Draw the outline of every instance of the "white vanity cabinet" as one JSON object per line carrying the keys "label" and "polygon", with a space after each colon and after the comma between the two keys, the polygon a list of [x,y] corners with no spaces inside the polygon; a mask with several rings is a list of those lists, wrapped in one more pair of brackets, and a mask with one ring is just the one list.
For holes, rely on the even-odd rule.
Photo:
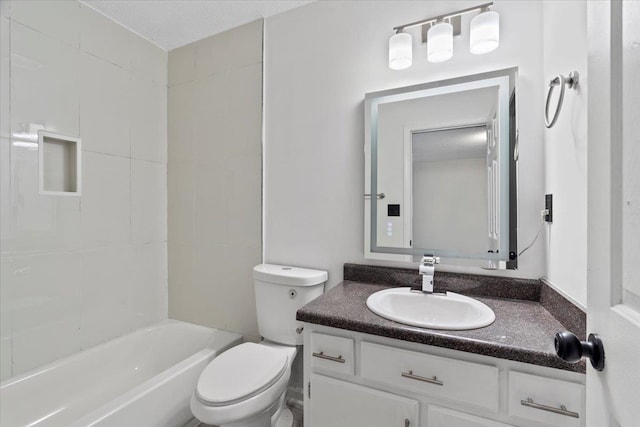
{"label": "white vanity cabinet", "polygon": [[307,323],[304,328],[305,427],[415,427],[506,427],[510,426],[533,427],[584,427],[584,375],[577,373],[419,344]]}

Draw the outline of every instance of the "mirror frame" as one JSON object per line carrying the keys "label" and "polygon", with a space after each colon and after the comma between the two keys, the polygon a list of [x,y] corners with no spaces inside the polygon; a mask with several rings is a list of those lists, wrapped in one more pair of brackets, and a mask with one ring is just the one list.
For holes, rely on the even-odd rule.
{"label": "mirror frame", "polygon": [[[506,268],[517,269],[517,229],[517,116],[512,116],[510,107],[515,108],[515,98],[517,79],[517,67],[420,84],[365,94],[365,183],[369,172],[370,190],[364,193],[372,194],[369,212],[365,204],[365,226],[369,226],[368,234],[365,227],[365,258],[369,248],[372,258],[401,261],[411,261],[413,256],[419,256],[427,253],[446,258],[485,261],[504,261]],[[500,216],[502,220],[500,226],[500,247],[509,249],[498,253],[460,253],[456,251],[424,248],[405,248],[377,246],[377,223],[378,203],[372,203],[378,200],[373,195],[377,195],[378,144],[377,125],[378,106],[384,103],[408,100],[494,86],[498,86],[498,108],[500,119],[500,144],[499,151],[501,158],[500,183],[500,195],[508,195],[508,202],[500,204]]]}

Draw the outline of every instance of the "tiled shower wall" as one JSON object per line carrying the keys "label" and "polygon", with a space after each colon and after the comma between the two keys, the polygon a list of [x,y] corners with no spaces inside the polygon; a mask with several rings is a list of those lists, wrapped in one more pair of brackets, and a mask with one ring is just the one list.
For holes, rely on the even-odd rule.
{"label": "tiled shower wall", "polygon": [[[77,1],[2,1],[1,36],[2,53],[1,72],[2,117],[0,141],[1,296],[1,374],[3,379],[110,339],[167,317],[166,136],[166,52]],[[38,150],[30,140],[13,136],[28,129],[29,122],[44,125],[46,130],[82,138],[82,197],[38,196]]]}
{"label": "tiled shower wall", "polygon": [[262,118],[262,21],[260,20],[196,42],[169,52],[169,135],[168,152],[169,182],[168,186],[169,272],[169,315],[173,318],[240,333],[250,339],[258,339],[252,267],[261,262]]}

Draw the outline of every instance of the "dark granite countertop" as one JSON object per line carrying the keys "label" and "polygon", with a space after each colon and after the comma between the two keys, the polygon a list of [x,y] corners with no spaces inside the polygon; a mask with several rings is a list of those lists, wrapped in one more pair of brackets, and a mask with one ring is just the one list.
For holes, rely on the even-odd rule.
{"label": "dark granite countertop", "polygon": [[494,323],[486,327],[472,330],[450,331],[427,329],[408,326],[382,318],[369,310],[366,305],[366,300],[371,293],[390,287],[386,285],[355,282],[346,280],[302,308],[297,313],[297,320],[337,328],[446,348],[548,367],[584,373],[586,363],[571,364],[564,362],[555,355],[553,340],[555,333],[567,329],[537,301],[509,299],[491,297],[473,296],[493,309],[497,318]]}

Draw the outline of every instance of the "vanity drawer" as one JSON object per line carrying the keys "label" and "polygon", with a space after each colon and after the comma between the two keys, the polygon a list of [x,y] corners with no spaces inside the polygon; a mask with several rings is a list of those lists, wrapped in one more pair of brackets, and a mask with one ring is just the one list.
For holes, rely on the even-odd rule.
{"label": "vanity drawer", "polygon": [[545,426],[579,427],[584,425],[584,410],[585,392],[583,384],[548,378],[514,371],[510,371],[508,383],[508,412],[510,416],[533,421]]}
{"label": "vanity drawer", "polygon": [[329,372],[352,375],[354,374],[354,340],[350,338],[339,337],[315,332],[311,334],[311,366],[314,372]]}
{"label": "vanity drawer", "polygon": [[400,389],[476,406],[497,412],[499,407],[499,371],[497,367],[493,366],[461,361],[362,341],[361,348],[361,376],[365,379],[392,386]]}

